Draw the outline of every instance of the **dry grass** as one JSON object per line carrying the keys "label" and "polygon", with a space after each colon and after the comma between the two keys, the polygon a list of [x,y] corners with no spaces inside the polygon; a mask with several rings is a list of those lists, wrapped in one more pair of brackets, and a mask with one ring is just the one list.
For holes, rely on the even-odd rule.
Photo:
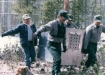
{"label": "dry grass", "polygon": [[[24,55],[22,51],[22,49],[19,43],[19,39],[14,37],[3,37],[5,38],[0,38],[0,61],[1,59],[0,63],[0,67],[1,71],[0,70],[0,75],[12,75],[16,74],[16,69],[17,71],[17,73],[21,73],[23,70],[24,72],[27,71],[28,73],[29,69],[28,71],[27,67],[24,66]],[[97,52],[97,56],[99,61],[97,62],[99,63],[98,66],[96,64],[94,67],[90,67],[86,72],[82,72],[83,64],[79,67],[75,67],[72,69],[68,68],[70,67],[64,67],[66,66],[62,67],[61,71],[62,69],[62,74],[60,75],[105,75],[105,61],[104,63],[105,57],[105,48],[104,50],[105,46],[104,48],[100,48],[102,49]],[[40,74],[41,75],[50,75],[51,68],[52,64],[44,61],[38,60],[37,61],[37,62],[33,64],[32,65],[31,71],[32,71],[34,75]],[[44,69],[44,72],[41,72],[42,69]]]}

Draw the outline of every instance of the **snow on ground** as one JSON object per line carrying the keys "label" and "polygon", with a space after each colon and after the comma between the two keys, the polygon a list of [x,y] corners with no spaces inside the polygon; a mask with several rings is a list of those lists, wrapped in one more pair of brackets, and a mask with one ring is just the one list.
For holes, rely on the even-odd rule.
{"label": "snow on ground", "polygon": [[0,51],[2,52],[3,51],[5,46],[6,46],[6,43],[10,48],[13,44],[14,46],[17,42],[19,45],[19,38],[10,36],[6,36],[4,37],[0,37]]}
{"label": "snow on ground", "polygon": [[[24,57],[19,55],[23,55],[24,54],[20,52],[16,52],[18,53],[17,55],[15,51],[15,53],[10,53],[10,52],[6,54],[5,55],[0,55],[0,75],[15,75],[17,67],[20,66],[22,66],[23,65],[24,67],[24,62],[19,60],[18,61],[14,59],[16,58],[17,59],[21,59],[19,58],[23,59],[21,58]],[[38,61],[31,65],[32,67],[31,66],[31,71],[33,74],[34,75],[51,75],[51,69],[52,63],[44,62],[46,61],[36,60]],[[6,46],[7,45],[10,49],[8,50],[11,50],[11,46],[16,45],[18,42],[18,44],[20,47],[19,38],[8,36],[4,37],[0,37],[0,54],[2,54],[3,51]],[[72,73],[70,74],[65,74],[66,73],[62,74],[60,75],[71,75],[71,74],[74,75],[82,75],[80,74],[81,72],[81,68],[76,67],[72,70],[71,70],[67,67],[66,69],[65,67],[61,69],[62,73],[63,71],[70,72]],[[97,75],[93,73],[90,73],[94,71],[89,70],[89,72],[86,72],[88,73],[84,75]],[[98,74],[101,75],[105,75],[105,67],[103,66],[102,65],[103,69],[101,70],[101,68],[99,69],[104,73],[102,74]],[[8,59],[12,59],[13,60],[8,60]],[[17,57],[19,56],[20,58]]]}

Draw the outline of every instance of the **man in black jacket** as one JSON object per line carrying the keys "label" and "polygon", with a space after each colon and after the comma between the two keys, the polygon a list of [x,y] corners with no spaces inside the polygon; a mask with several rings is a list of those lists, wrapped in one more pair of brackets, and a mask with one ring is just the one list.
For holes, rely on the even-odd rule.
{"label": "man in black jacket", "polygon": [[31,64],[34,60],[35,62],[35,57],[36,55],[34,47],[37,43],[37,38],[35,38],[33,37],[33,33],[37,32],[36,31],[36,28],[34,24],[30,24],[30,20],[31,16],[30,18],[29,14],[24,14],[22,17],[23,21],[24,22],[20,24],[15,28],[11,30],[5,32],[1,35],[2,37],[10,35],[13,35],[19,33],[20,37],[20,43],[23,49],[23,51],[25,55],[25,61],[27,67],[28,65],[29,69]]}

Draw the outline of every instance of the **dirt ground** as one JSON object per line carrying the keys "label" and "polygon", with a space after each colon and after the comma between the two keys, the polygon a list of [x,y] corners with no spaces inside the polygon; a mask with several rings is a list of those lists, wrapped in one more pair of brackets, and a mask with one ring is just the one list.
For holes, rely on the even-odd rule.
{"label": "dirt ground", "polygon": [[[19,62],[17,63],[9,61],[0,60],[0,75],[15,75],[16,73],[17,67],[22,66],[26,65],[23,63],[25,62]],[[37,61],[39,62],[34,63],[31,65],[31,69],[30,69],[33,75],[50,75],[50,73],[49,73],[51,70],[51,64],[49,65],[45,62],[43,62],[39,61],[41,62]],[[46,66],[46,64],[47,64],[47,65]]]}
{"label": "dirt ground", "polygon": [[[0,60],[0,75],[16,75],[16,71],[18,66],[24,66],[24,62],[19,62],[17,63],[9,61]],[[36,62],[31,65],[31,69],[30,69],[33,75],[51,75],[51,69],[52,63],[50,63],[43,61],[38,61]],[[65,74],[67,70],[68,69],[63,68],[61,69],[62,73],[59,75],[67,75]],[[76,74],[71,74],[74,75],[78,75]],[[64,71],[65,71],[65,72],[64,73]],[[68,73],[68,75],[69,75],[69,74]]]}

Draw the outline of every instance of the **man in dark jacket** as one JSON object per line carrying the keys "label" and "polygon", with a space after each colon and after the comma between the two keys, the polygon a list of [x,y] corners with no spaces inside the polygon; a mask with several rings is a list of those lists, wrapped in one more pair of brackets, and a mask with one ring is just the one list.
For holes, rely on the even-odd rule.
{"label": "man in dark jacket", "polygon": [[11,30],[5,32],[1,35],[2,37],[10,35],[13,35],[19,33],[20,37],[20,43],[24,51],[23,51],[25,55],[25,59],[26,67],[27,65],[30,69],[31,62],[34,62],[35,61],[35,57],[36,55],[34,47],[37,43],[37,38],[35,38],[33,37],[33,33],[36,32],[36,28],[34,24],[30,24],[30,18],[29,14],[24,14],[22,17],[23,21],[24,22],[20,24],[15,28]]}

